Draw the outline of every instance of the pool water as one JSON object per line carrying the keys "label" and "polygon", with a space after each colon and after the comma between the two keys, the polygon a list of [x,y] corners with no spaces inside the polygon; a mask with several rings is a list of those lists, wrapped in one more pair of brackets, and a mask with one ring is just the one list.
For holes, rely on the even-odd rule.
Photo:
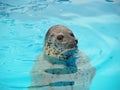
{"label": "pool water", "polygon": [[84,0],[17,0],[19,1],[11,0],[0,0],[0,90],[27,90],[31,83],[31,79],[30,72],[36,58],[42,51],[44,43],[44,38],[47,31],[52,25],[61,24],[66,26],[72,30],[79,41],[78,46],[80,50],[86,53],[89,57],[92,65],[96,67],[97,71],[91,85],[90,90],[120,90],[120,9],[119,11],[120,5],[120,0],[88,0],[90,1]]}

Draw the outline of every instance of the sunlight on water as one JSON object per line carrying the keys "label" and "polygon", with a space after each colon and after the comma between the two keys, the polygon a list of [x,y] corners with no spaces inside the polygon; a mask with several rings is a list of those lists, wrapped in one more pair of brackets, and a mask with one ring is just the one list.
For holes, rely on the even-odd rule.
{"label": "sunlight on water", "polygon": [[[45,34],[49,28],[53,25],[60,24],[64,25],[68,27],[72,30],[79,41],[78,45],[80,50],[86,53],[89,57],[92,65],[96,67],[97,71],[95,76],[92,82],[91,89],[89,90],[120,90],[120,85],[119,87],[120,79],[120,55],[119,57],[120,50],[119,45],[120,47],[120,9],[119,11],[120,5],[120,0],[88,0],[90,1],[85,0],[79,1],[81,0],[24,0],[24,2],[20,1],[8,0],[1,0],[0,3],[0,60],[0,90],[27,90],[30,85],[31,81],[30,71],[33,66],[35,58],[41,53],[43,49],[44,41]],[[74,89],[77,90],[79,89]]]}

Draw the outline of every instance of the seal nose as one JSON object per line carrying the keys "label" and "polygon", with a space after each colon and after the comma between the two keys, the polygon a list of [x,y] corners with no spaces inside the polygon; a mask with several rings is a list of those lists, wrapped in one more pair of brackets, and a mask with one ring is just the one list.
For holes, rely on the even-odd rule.
{"label": "seal nose", "polygon": [[77,41],[79,40],[75,39],[76,44],[79,42]]}

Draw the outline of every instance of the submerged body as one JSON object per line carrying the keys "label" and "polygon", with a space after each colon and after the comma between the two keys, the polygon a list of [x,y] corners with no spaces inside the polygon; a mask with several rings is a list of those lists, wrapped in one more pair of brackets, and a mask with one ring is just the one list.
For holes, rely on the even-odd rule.
{"label": "submerged body", "polygon": [[91,65],[88,57],[82,52],[78,50],[77,45],[77,40],[69,29],[65,27],[60,25],[56,25],[49,29],[48,33],[47,31],[45,42],[44,49],[43,53],[40,54],[35,62],[35,64],[32,69],[31,71],[32,79],[32,83],[30,87],[30,90],[89,90],[90,85],[93,78],[95,74],[95,68],[92,66]]}

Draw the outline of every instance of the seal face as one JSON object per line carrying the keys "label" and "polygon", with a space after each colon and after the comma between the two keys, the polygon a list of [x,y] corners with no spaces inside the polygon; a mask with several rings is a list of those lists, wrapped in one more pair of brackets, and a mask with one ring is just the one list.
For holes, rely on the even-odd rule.
{"label": "seal face", "polygon": [[71,30],[64,26],[60,25],[55,25],[49,29],[46,35],[45,40],[44,49],[42,53],[38,56],[34,66],[33,67],[31,71],[32,81],[31,85],[29,88],[29,90],[89,90],[89,87],[94,76],[96,71],[96,69],[90,64],[89,59],[84,53],[79,50],[78,49],[77,45],[78,41]]}
{"label": "seal face", "polygon": [[77,45],[78,41],[75,37],[72,31],[66,27],[61,25],[58,25],[51,27],[48,31],[46,35],[45,40],[44,53],[48,55],[62,59],[66,59],[67,57],[67,59],[74,55],[74,54],[77,50]]}

